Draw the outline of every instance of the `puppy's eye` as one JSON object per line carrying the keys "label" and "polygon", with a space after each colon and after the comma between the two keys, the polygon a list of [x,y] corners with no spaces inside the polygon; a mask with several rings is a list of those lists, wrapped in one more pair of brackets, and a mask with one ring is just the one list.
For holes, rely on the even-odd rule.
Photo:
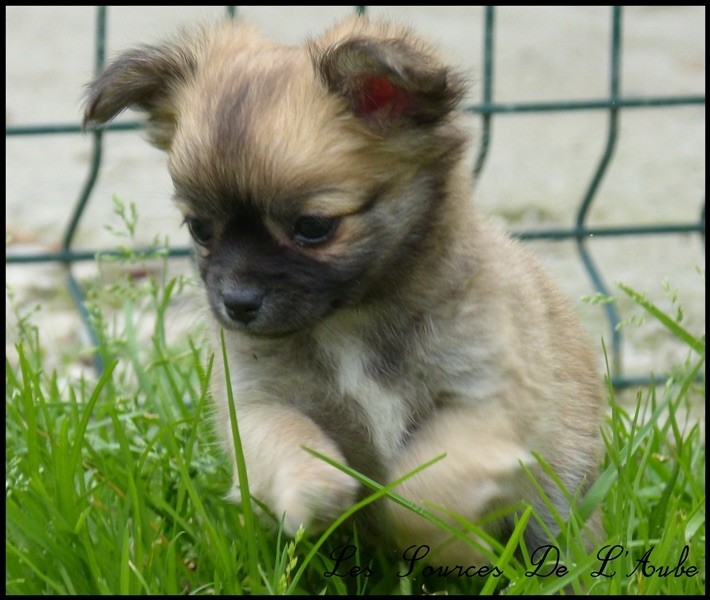
{"label": "puppy's eye", "polygon": [[321,244],[327,241],[331,238],[335,231],[339,222],[338,217],[314,216],[302,216],[296,222],[293,228],[294,238],[295,242],[301,245],[310,246]]}
{"label": "puppy's eye", "polygon": [[204,246],[210,242],[213,236],[213,232],[211,226],[206,221],[194,218],[188,217],[185,222],[192,237],[197,244]]}

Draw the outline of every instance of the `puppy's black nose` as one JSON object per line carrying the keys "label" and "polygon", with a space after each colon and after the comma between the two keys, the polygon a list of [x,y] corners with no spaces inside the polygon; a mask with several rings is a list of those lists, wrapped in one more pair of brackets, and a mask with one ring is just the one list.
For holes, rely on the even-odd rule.
{"label": "puppy's black nose", "polygon": [[256,286],[243,285],[237,288],[226,295],[224,299],[224,304],[228,315],[232,320],[247,324],[255,319],[262,304],[265,294],[264,290]]}

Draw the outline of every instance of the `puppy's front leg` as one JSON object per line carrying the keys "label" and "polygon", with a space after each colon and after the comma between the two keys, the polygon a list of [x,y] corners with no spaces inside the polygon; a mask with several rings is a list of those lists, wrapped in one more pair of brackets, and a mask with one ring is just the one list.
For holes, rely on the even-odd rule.
{"label": "puppy's front leg", "polygon": [[[238,425],[251,495],[265,503],[279,518],[284,517],[284,531],[290,535],[295,534],[301,524],[308,528],[322,528],[354,502],[358,482],[341,471],[303,450],[302,445],[311,448],[341,463],[345,463],[345,459],[335,443],[308,417],[294,408],[272,402],[241,402],[237,408]],[[226,422],[222,417],[221,422],[233,459],[234,455],[228,412]],[[237,501],[241,499],[235,461],[234,486],[231,497]]]}
{"label": "puppy's front leg", "polygon": [[[497,415],[487,410],[485,415],[470,407],[459,406],[442,409],[429,421],[423,424],[404,448],[390,472],[390,481],[400,477],[436,456],[446,453],[444,458],[405,481],[393,490],[406,498],[440,516],[443,520],[456,524],[437,505],[474,522],[493,508],[511,501],[528,481],[519,463],[531,464],[534,459],[518,441],[519,437],[502,411]],[[472,546],[460,541],[447,542],[451,535],[422,516],[389,501],[388,509],[397,543],[403,550],[412,545],[428,545],[432,550],[430,557],[437,564],[483,564],[488,560]]]}

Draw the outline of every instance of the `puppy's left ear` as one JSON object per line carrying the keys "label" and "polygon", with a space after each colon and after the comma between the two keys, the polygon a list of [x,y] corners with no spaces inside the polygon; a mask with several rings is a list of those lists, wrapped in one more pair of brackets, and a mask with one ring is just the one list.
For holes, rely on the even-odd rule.
{"label": "puppy's left ear", "polygon": [[352,21],[352,31],[327,34],[310,45],[311,56],[316,70],[330,91],[345,98],[351,110],[365,125],[376,133],[387,136],[412,127],[428,127],[438,123],[453,111],[462,99],[465,89],[462,78],[440,62],[428,45],[406,29],[397,29],[384,22],[370,22],[363,16]]}
{"label": "puppy's left ear", "polygon": [[163,150],[170,146],[176,125],[176,109],[174,104],[176,88],[194,74],[195,60],[190,48],[182,49],[172,43],[161,46],[144,46],[124,52],[113,61],[87,87],[86,107],[84,115],[84,125],[105,123],[129,107],[145,111],[149,115],[148,134],[152,143]]}

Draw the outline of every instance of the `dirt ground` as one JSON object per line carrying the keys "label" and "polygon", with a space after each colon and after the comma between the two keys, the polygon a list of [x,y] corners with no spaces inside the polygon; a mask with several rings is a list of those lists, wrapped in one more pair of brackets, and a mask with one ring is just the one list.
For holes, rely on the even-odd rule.
{"label": "dirt ground", "polygon": [[[493,121],[490,153],[473,195],[480,210],[509,230],[571,224],[605,147],[608,115],[600,110],[497,115]],[[618,146],[591,210],[590,225],[629,225],[695,222],[700,217],[705,195],[705,107],[693,106],[629,109],[622,112]],[[503,7],[496,10],[495,102],[601,99],[608,94],[610,7]],[[6,7],[6,118],[8,126],[80,122],[82,86],[92,77],[94,59],[95,7]],[[8,137],[6,167],[7,253],[57,249],[88,170],[91,138],[80,134]],[[107,133],[101,175],[76,237],[76,248],[111,248],[118,240],[104,226],[119,226],[111,208],[113,195],[137,204],[139,213],[138,242],[147,245],[158,235],[177,245],[187,245],[188,236],[171,201],[171,188],[163,154],[149,146],[138,131]],[[705,95],[705,6],[680,7],[629,7],[624,10],[622,95],[632,97]],[[639,290],[666,309],[672,305],[661,287],[664,280],[677,291],[687,329],[698,335],[705,332],[704,241],[697,234],[592,239],[588,246],[614,296],[622,295],[613,283],[619,280]],[[24,307],[40,302],[45,310],[37,318],[45,339],[49,367],[64,349],[85,344],[85,335],[66,293],[61,266],[46,265],[7,265],[6,277],[16,303]],[[472,81],[471,102],[480,100],[483,12],[480,7],[373,7],[370,14],[385,14],[406,21],[435,41]],[[109,7],[108,56],[137,43],[161,40],[181,25],[219,18],[225,9],[216,7]],[[571,242],[529,242],[576,305],[594,343],[610,336],[601,308],[578,300],[593,290]],[[238,14],[281,42],[297,43],[353,9],[343,7],[241,7]],[[624,363],[627,376],[664,372],[673,362],[685,358],[688,350],[648,320],[643,326],[625,329]],[[74,270],[81,279],[95,275],[93,263],[80,263]],[[642,312],[621,298],[618,305],[624,318]],[[13,353],[12,310],[8,308],[7,351]],[[476,118],[473,133],[481,128]]]}

